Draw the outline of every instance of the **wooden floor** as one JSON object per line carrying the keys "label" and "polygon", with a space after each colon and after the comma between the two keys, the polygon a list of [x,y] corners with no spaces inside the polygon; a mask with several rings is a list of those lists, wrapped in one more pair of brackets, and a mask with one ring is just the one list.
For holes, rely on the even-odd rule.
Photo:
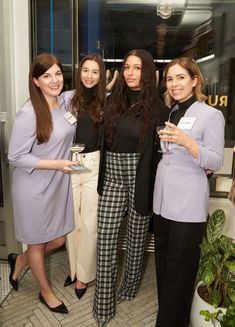
{"label": "wooden floor", "polygon": [[[54,289],[59,298],[61,298],[69,309],[69,315],[58,314],[50,312],[38,299],[38,287],[29,269],[19,283],[19,292],[12,290],[3,302],[0,308],[0,327],[11,326],[39,327],[62,326],[70,327],[73,326],[81,327],[90,326],[97,326],[97,323],[93,316],[92,312],[95,283],[90,283],[86,293],[82,299],[78,300],[74,292],[74,285],[64,288],[63,285],[65,279],[68,274],[68,262],[65,249],[53,254],[47,258],[47,265],[48,275],[52,283]],[[117,311],[115,316],[106,327],[116,327],[120,326],[125,327],[154,327],[155,325],[157,311],[155,271],[154,266],[154,254],[145,252],[144,272],[139,292],[134,300],[121,303],[117,306]],[[119,250],[120,272],[122,268],[122,259],[125,251]]]}
{"label": "wooden floor", "polygon": [[[9,268],[7,263],[0,262],[0,275],[1,281],[0,294],[5,300],[0,299],[0,327],[11,327],[16,326],[35,327],[73,326],[80,327],[93,326],[97,326],[96,320],[93,318],[92,309],[93,305],[95,282],[90,284],[86,293],[83,298],[79,301],[75,295],[73,285],[64,289],[63,285],[65,278],[68,274],[68,261],[65,249],[53,254],[47,258],[47,265],[48,275],[57,294],[65,303],[69,310],[69,315],[56,314],[52,313],[42,304],[38,301],[38,287],[29,269],[25,274],[19,283],[19,292],[10,289],[8,278]],[[153,252],[145,252],[144,271],[140,289],[135,299],[118,305],[116,315],[106,327],[154,327],[157,313],[157,299],[154,260],[154,256]],[[222,199],[212,198],[210,201],[210,213],[219,208],[224,209],[227,217],[224,233],[235,238],[235,206],[227,199]],[[119,255],[119,270],[121,273],[124,251],[120,250]],[[152,240],[149,240],[148,249],[152,250]],[[5,274],[5,278],[1,278]]]}

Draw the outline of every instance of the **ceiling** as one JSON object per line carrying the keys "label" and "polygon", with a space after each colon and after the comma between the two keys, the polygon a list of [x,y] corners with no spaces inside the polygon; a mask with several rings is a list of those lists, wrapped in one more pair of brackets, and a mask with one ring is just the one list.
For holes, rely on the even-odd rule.
{"label": "ceiling", "polygon": [[[163,59],[171,59],[180,55],[193,46],[193,37],[196,29],[204,24],[208,24],[212,19],[215,9],[222,4],[229,3],[234,3],[234,1],[178,0],[171,1],[169,0],[161,0],[157,1],[149,0],[103,0],[103,9],[108,17],[109,30],[113,37],[112,39],[115,46],[109,51],[108,45],[106,48],[106,57],[123,58],[124,54],[131,49],[138,48],[143,48],[151,52],[154,58]],[[169,18],[165,19],[161,17],[161,10],[163,14],[173,11]]]}

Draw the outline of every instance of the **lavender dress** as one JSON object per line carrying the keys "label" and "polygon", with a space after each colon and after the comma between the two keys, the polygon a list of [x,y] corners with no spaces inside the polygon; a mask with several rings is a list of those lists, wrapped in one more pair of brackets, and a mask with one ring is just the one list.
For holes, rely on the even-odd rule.
{"label": "lavender dress", "polygon": [[38,145],[36,140],[35,133],[36,119],[31,101],[27,101],[26,103],[17,114],[13,128],[9,148],[8,159],[14,167],[12,191],[15,229],[16,237],[18,241],[28,244],[33,244],[44,243],[55,239],[72,231],[74,228],[73,205],[70,175],[57,170],[38,170],[34,169],[37,163],[41,159],[68,159],[70,155],[70,149],[75,131],[75,126],[69,124],[64,117],[66,111],[65,100],[59,97],[59,107],[51,111],[53,123],[53,129],[49,142]]}

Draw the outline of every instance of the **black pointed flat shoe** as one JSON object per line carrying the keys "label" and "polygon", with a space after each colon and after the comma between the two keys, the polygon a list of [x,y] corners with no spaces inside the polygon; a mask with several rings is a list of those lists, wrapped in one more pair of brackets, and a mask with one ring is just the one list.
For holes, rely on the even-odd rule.
{"label": "black pointed flat shoe", "polygon": [[50,311],[57,313],[68,314],[69,312],[67,308],[63,302],[59,305],[57,307],[53,307],[55,308],[49,306],[46,302],[41,293],[40,291],[39,296],[39,298],[40,302],[44,304]]}
{"label": "black pointed flat shoe", "polygon": [[131,298],[126,298],[124,297],[120,294],[118,294],[116,298],[116,304],[119,304],[125,301],[130,301],[133,299]]}
{"label": "black pointed flat shoe", "polygon": [[85,288],[77,288],[79,289],[75,288],[75,293],[79,300],[80,299],[81,299],[85,293],[87,289],[87,287]]}
{"label": "black pointed flat shoe", "polygon": [[98,322],[98,326],[101,327],[105,327],[109,321],[111,319],[99,319]]}
{"label": "black pointed flat shoe", "polygon": [[120,295],[118,295],[116,299],[116,304],[119,304],[123,302],[129,300],[125,298]]}
{"label": "black pointed flat shoe", "polygon": [[64,283],[64,287],[66,287],[74,283],[75,283],[75,282],[77,279],[75,276],[74,280],[71,280],[71,277],[68,275]]}
{"label": "black pointed flat shoe", "polygon": [[12,277],[15,269],[15,266],[17,258],[18,255],[14,253],[12,253],[8,255],[8,263],[10,267],[9,281],[11,285],[14,289],[14,290],[18,291],[18,279],[14,280]]}

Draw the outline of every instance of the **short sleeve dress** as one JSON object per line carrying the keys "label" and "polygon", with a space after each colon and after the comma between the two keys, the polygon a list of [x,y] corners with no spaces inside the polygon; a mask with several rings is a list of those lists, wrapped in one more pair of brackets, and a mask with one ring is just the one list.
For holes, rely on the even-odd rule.
{"label": "short sleeve dress", "polygon": [[53,130],[48,143],[38,144],[35,136],[36,119],[32,104],[29,99],[17,113],[13,127],[8,154],[9,163],[14,166],[12,189],[15,231],[17,240],[26,244],[33,244],[46,243],[70,232],[74,229],[74,218],[72,192],[70,175],[57,170],[38,170],[34,168],[40,159],[46,159],[50,160],[59,159],[69,159],[70,155],[70,151],[75,131],[75,126],[70,124],[63,116],[67,111],[66,102],[63,98],[59,98],[59,107],[51,111],[52,116]]}

